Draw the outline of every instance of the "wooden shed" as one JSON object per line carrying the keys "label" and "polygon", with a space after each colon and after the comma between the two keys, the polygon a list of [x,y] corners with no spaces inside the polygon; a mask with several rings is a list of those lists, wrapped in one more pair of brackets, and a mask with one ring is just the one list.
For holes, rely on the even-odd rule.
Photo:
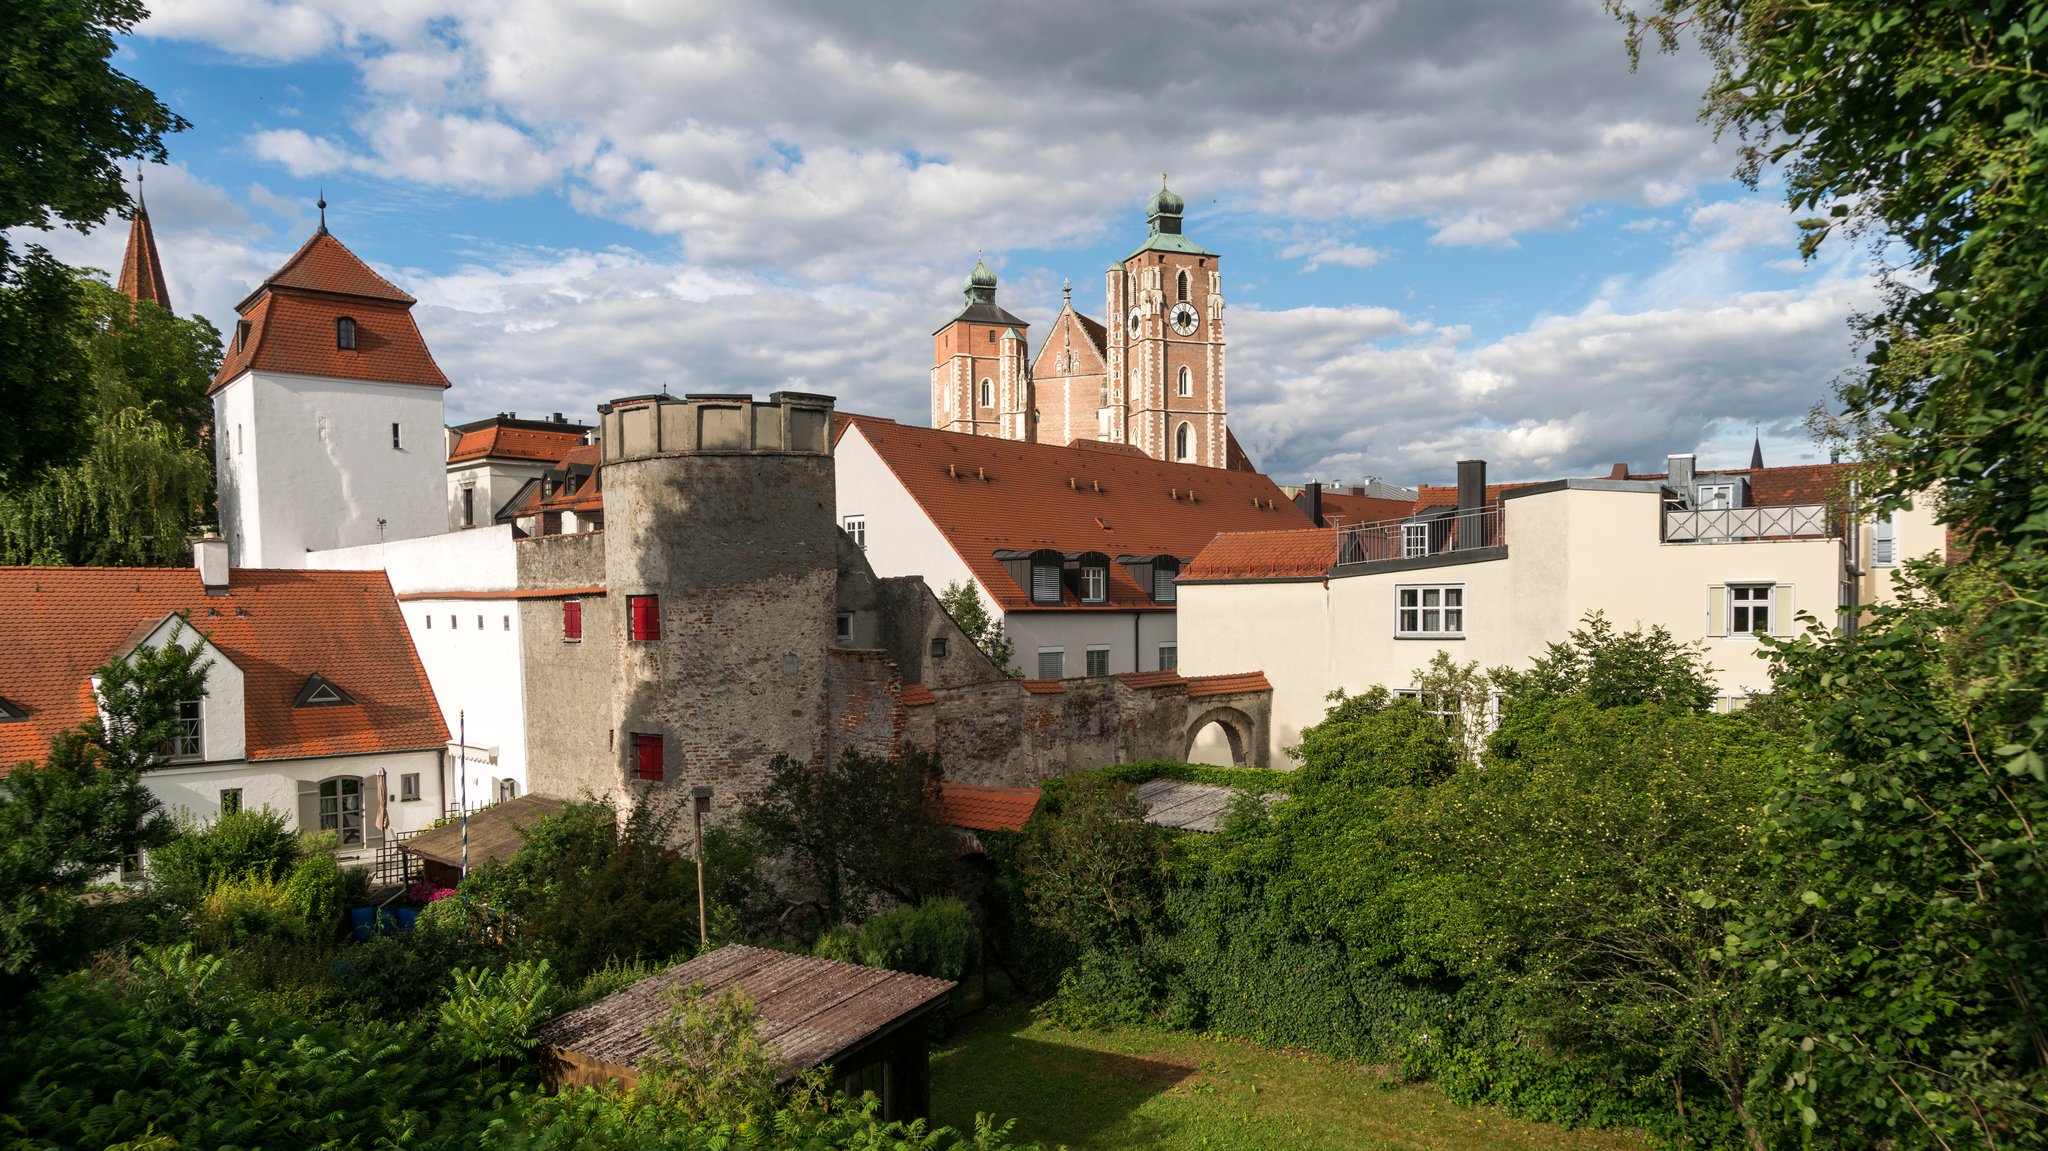
{"label": "wooden shed", "polygon": [[614,1080],[630,1087],[638,1084],[640,1061],[654,1049],[646,1031],[669,1011],[673,990],[700,983],[711,996],[736,987],[756,1004],[760,1037],[781,1055],[783,1083],[812,1066],[831,1065],[836,1086],[852,1094],[871,1090],[879,1097],[883,1118],[906,1121],[929,1116],[928,1018],[947,1006],[954,982],[800,955],[732,944],[709,952],[548,1022],[539,1033],[543,1077],[549,1087],[602,1084]]}
{"label": "wooden shed", "polygon": [[[525,831],[546,816],[557,813],[567,805],[561,800],[528,794],[470,812],[468,820],[468,862],[472,868],[488,860],[508,861],[523,843]],[[445,886],[456,886],[462,875],[464,826],[458,819],[398,843],[399,848],[421,860],[424,879]]]}

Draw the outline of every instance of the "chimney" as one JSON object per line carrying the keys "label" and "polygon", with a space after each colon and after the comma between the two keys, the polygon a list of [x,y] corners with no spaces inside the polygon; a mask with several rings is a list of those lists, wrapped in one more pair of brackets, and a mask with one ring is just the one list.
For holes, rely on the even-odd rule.
{"label": "chimney", "polygon": [[550,422],[557,424],[562,424],[567,422],[562,412],[555,412],[551,414]]}
{"label": "chimney", "polygon": [[1696,458],[1692,453],[1677,455],[1670,455],[1667,460],[1668,477],[1666,483],[1688,507],[1692,504],[1694,497]]}
{"label": "chimney", "polygon": [[1624,462],[1617,462],[1611,468],[1609,480],[1627,480],[1629,476],[1629,465]]}
{"label": "chimney", "polygon": [[1469,512],[1478,512],[1487,505],[1487,462],[1482,459],[1459,459],[1458,464],[1458,551],[1475,547],[1487,547],[1487,525],[1481,516]]}
{"label": "chimney", "polygon": [[1306,510],[1316,527],[1327,527],[1322,510],[1322,493],[1323,485],[1319,482],[1310,482],[1305,486]]}
{"label": "chimney", "polygon": [[229,556],[228,543],[209,527],[203,534],[190,538],[195,566],[199,572],[205,594],[211,596],[227,595],[229,590]]}

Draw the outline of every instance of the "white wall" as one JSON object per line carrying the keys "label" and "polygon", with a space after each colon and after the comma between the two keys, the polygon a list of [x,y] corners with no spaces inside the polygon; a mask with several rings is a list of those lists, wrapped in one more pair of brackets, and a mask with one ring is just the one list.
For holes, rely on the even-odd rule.
{"label": "white wall", "polygon": [[843,525],[847,516],[860,515],[866,519],[866,558],[879,577],[922,575],[936,595],[952,582],[973,581],[985,602],[993,606],[993,599],[916,500],[908,492],[854,424],[841,437],[834,449],[835,491],[838,521]]}
{"label": "white wall", "polygon": [[447,470],[448,529],[462,530],[462,489],[473,486],[474,494],[475,527],[490,526],[494,513],[530,479],[539,478],[549,465],[537,462],[479,459],[452,466]]}
{"label": "white wall", "polygon": [[199,629],[205,623],[178,625],[167,618],[138,643],[138,647],[162,648],[175,631],[181,648],[190,652],[196,645],[204,649],[200,662],[205,666],[205,686],[201,704],[201,758],[206,761],[240,760],[246,753],[245,679],[243,670],[214,645],[202,638]]}
{"label": "white wall", "polygon": [[1108,646],[1110,674],[1158,670],[1158,644],[1175,642],[1177,628],[1175,612],[1078,611],[1074,612],[1010,612],[1005,615],[1005,628],[1013,643],[1014,660],[1027,677],[1038,676],[1037,652],[1040,647],[1063,647],[1065,676],[1072,677],[1086,674],[1085,650],[1092,645]]}
{"label": "white wall", "polygon": [[[245,425],[248,447],[223,478],[222,515],[232,521],[231,564],[244,567],[303,567],[306,552],[435,534],[447,530],[443,391],[434,387],[251,371],[237,378],[214,398],[218,426]],[[400,448],[392,448],[391,424],[400,424]]]}
{"label": "white wall", "polygon": [[[362,755],[166,766],[143,775],[144,784],[172,815],[203,825],[219,817],[221,790],[240,787],[244,809],[270,808],[286,815],[295,830],[318,830],[298,827],[299,784],[341,775],[372,776],[382,766],[388,775],[390,828],[395,832],[424,830],[445,813],[443,753],[439,749]],[[400,801],[402,774],[419,774],[422,798],[416,801]],[[373,793],[364,792],[366,827],[374,826]],[[344,852],[344,860],[364,856],[367,852]]]}
{"label": "white wall", "polygon": [[[1506,500],[1507,559],[1287,582],[1210,584],[1182,582],[1179,588],[1180,669],[1188,676],[1262,670],[1275,689],[1271,753],[1298,742],[1301,729],[1322,719],[1329,691],[1408,686],[1440,650],[1459,663],[1525,667],[1597,609],[1619,630],[1664,625],[1681,642],[1700,642],[1723,695],[1740,695],[1769,688],[1768,667],[1754,638],[1709,636],[1709,586],[1733,582],[1767,582],[1790,588],[1797,607],[1835,624],[1841,549],[1835,539],[1709,544],[1662,544],[1659,497],[1653,492],[1571,489]],[[1394,637],[1397,587],[1412,584],[1461,584],[1466,613],[1463,639],[1404,639]]]}
{"label": "white wall", "polygon": [[510,525],[498,526],[308,553],[304,558],[304,567],[329,570],[382,570],[387,574],[396,595],[456,591],[471,592],[511,590],[517,586],[517,552]]}
{"label": "white wall", "polygon": [[245,373],[213,396],[216,455],[217,497],[221,535],[229,542],[231,566],[248,566],[241,557],[261,554],[264,545],[262,527],[248,498],[262,455],[263,441],[253,434],[256,429],[254,383]]}

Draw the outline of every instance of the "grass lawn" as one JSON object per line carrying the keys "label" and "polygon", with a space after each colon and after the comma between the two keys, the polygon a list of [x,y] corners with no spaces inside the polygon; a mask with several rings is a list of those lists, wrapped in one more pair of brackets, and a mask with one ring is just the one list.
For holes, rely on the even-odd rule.
{"label": "grass lawn", "polygon": [[1514,1151],[1544,1149],[1575,1151],[1641,1150],[1645,1141],[1635,1132],[1574,1131],[1511,1118],[1493,1109],[1460,1107],[1427,1086],[1389,1086],[1380,1070],[1301,1053],[1269,1051],[1248,1043],[1127,1027],[1071,1033],[1038,1023],[1024,1007],[1012,1006],[968,1019],[932,1057],[933,1121],[970,1131],[977,1111],[1018,1118],[1011,1138],[1080,1150],[1142,1149],[1146,1151],[1295,1151]]}

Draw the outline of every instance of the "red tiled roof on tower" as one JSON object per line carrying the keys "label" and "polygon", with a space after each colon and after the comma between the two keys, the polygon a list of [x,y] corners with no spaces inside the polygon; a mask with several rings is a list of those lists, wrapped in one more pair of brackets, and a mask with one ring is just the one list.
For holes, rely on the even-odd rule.
{"label": "red tiled roof on tower", "polygon": [[[26,718],[0,724],[0,776],[17,761],[43,757],[53,736],[94,716],[91,676],[100,665],[125,655],[172,612],[187,611],[189,622],[243,672],[246,755],[251,761],[436,748],[449,736],[386,575],[381,571],[233,570],[227,595],[206,595],[197,570],[39,567],[0,567],[0,697]],[[299,707],[293,703],[310,676],[318,674],[355,700],[349,706]]]}
{"label": "red tiled roof on tower", "polygon": [[131,218],[131,227],[117,288],[132,300],[152,303],[168,311],[171,307],[167,286],[146,206],[139,198]]}
{"label": "red tiled roof on tower", "polygon": [[448,388],[449,384],[430,353],[409,311],[415,300],[372,270],[323,226],[284,265],[236,307],[241,317],[230,337],[223,362],[210,390],[217,390],[246,371],[259,370]]}

